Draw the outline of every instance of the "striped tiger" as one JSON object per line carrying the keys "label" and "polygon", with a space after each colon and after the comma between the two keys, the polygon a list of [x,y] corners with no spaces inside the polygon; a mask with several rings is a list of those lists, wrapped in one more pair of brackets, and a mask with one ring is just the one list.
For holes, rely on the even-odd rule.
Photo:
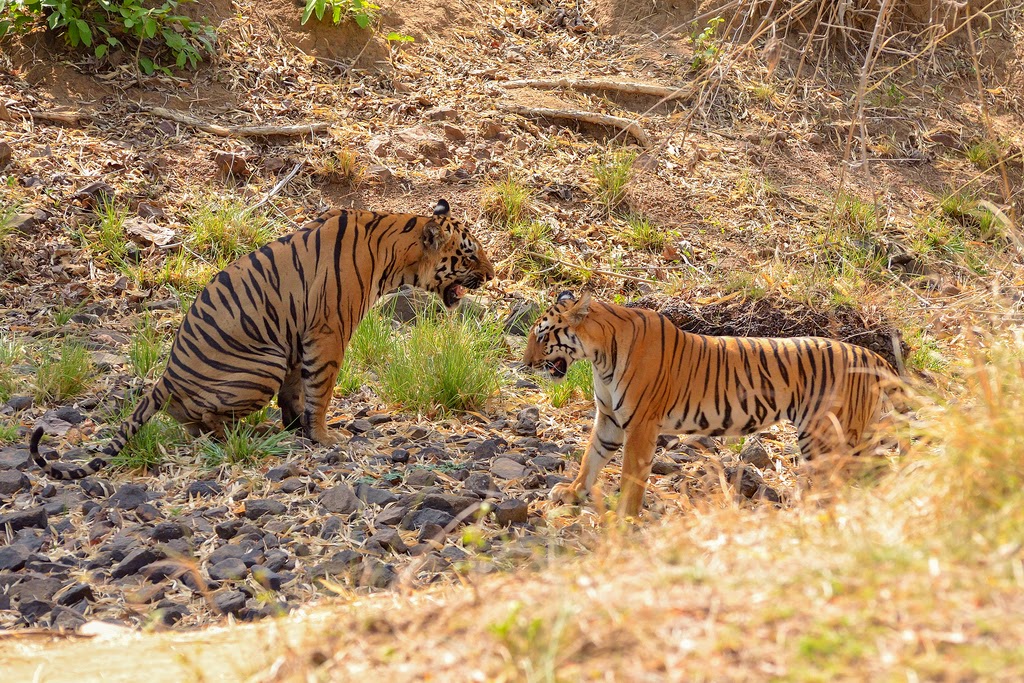
{"label": "striped tiger", "polygon": [[563,503],[575,502],[590,493],[601,470],[623,445],[623,470],[619,510],[626,516],[639,514],[659,434],[667,433],[715,436],[751,434],[787,418],[798,428],[800,452],[806,459],[840,450],[862,448],[866,434],[879,418],[883,393],[898,380],[887,360],[865,348],[824,338],[757,338],[704,336],[680,331],[662,314],[592,300],[586,293],[577,300],[571,292],[563,292],[531,329],[523,363],[546,370],[555,381],[564,378],[571,363],[585,358],[593,363],[595,418],[592,434],[576,480],[553,487],[550,498]]}
{"label": "striped tiger", "polygon": [[98,472],[161,407],[182,424],[192,436],[211,432],[223,438],[225,426],[266,405],[276,394],[285,428],[294,429],[321,445],[336,442],[326,427],[326,415],[347,343],[357,325],[380,296],[407,284],[437,293],[450,309],[466,292],[494,278],[494,269],[481,245],[464,224],[451,217],[448,202],[440,200],[431,216],[335,209],[228,265],[201,291],[178,327],[164,373],[143,397],[100,456],[81,466],[58,470],[39,453],[43,428],[35,429],[30,441],[30,452],[37,465],[55,479],[78,479]]}

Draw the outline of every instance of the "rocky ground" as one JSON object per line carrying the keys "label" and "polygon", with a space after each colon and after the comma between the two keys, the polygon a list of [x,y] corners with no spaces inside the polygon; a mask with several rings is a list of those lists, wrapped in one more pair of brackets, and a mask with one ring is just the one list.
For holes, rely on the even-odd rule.
{"label": "rocky ground", "polygon": [[[321,596],[349,588],[376,590],[429,583],[522,566],[540,558],[537,550],[571,552],[584,542],[580,532],[598,521],[593,509],[560,516],[545,516],[549,488],[573,475],[588,434],[542,414],[539,387],[527,374],[516,381],[516,389],[539,400],[513,414],[473,414],[438,422],[392,413],[368,402],[352,401],[330,423],[353,433],[347,444],[327,450],[293,436],[288,454],[251,468],[202,469],[193,463],[175,462],[144,475],[116,472],[73,482],[50,481],[32,462],[25,443],[0,449],[0,527],[7,535],[0,554],[0,627],[37,626],[71,630],[93,618],[146,626],[199,625],[229,614],[244,621],[281,613]],[[749,440],[739,454],[706,438],[685,442],[664,436],[654,468],[652,510],[656,514],[660,497],[686,495],[690,489],[716,485],[721,473],[747,498],[778,503],[780,494],[763,480],[783,482],[784,461],[775,462],[758,439]],[[53,435],[85,433],[101,422],[95,400],[48,410],[33,409],[31,396],[16,396],[0,409],[0,414],[38,414],[37,422]],[[86,455],[82,447],[60,455],[63,459]]]}

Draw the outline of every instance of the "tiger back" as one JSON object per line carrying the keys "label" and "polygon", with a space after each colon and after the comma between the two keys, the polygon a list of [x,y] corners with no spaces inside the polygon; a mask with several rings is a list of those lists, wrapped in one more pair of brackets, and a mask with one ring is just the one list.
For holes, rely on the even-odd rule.
{"label": "tiger back", "polygon": [[563,378],[572,362],[587,358],[593,365],[596,422],[576,480],[553,488],[551,498],[564,502],[575,501],[590,492],[602,467],[624,446],[621,509],[626,516],[639,513],[659,434],[740,435],[752,434],[785,419],[796,425],[801,455],[811,458],[842,450],[858,451],[879,417],[885,390],[899,381],[886,359],[865,348],[824,338],[760,338],[703,336],[680,331],[662,314],[592,300],[586,293],[579,300],[565,291],[532,327],[524,358],[526,365],[546,369],[555,380]]}
{"label": "tiger back", "polygon": [[38,452],[43,428],[34,431],[29,445],[34,460],[48,475],[60,479],[82,478],[100,470],[161,406],[193,435],[210,432],[222,436],[227,425],[264,406],[277,394],[285,428],[296,428],[320,445],[335,442],[326,425],[326,416],[346,346],[357,325],[380,296],[407,284],[437,293],[449,309],[470,289],[475,289],[494,277],[494,270],[482,246],[465,225],[451,217],[448,202],[440,200],[431,216],[343,209],[329,211],[302,227],[229,264],[199,293],[176,332],[164,373],[143,397],[100,456],[81,466],[58,470]]}

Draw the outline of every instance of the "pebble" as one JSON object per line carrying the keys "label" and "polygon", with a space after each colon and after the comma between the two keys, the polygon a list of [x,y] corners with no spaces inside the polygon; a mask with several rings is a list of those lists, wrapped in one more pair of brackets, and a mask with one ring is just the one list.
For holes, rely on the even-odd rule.
{"label": "pebble", "polygon": [[187,492],[187,497],[210,497],[223,493],[223,487],[216,480],[200,480],[192,482],[188,487]]}
{"label": "pebble", "polygon": [[760,469],[765,469],[771,467],[772,461],[767,451],[759,439],[755,438],[751,438],[746,440],[742,449],[739,455],[740,460],[753,466]]}
{"label": "pebble", "polygon": [[258,519],[266,515],[279,515],[284,513],[287,509],[286,505],[276,500],[270,499],[247,499],[244,505],[244,514],[246,518],[253,520]]}
{"label": "pebble", "polygon": [[23,545],[9,545],[0,548],[0,571],[16,571],[23,568],[31,555],[31,551]]}
{"label": "pebble", "polygon": [[503,526],[508,526],[514,523],[525,523],[528,519],[528,504],[522,500],[516,499],[507,499],[498,503],[494,510],[494,514],[497,522]]}
{"label": "pebble", "polygon": [[415,487],[426,487],[433,486],[437,481],[437,475],[435,471],[419,468],[411,470],[406,476],[405,481],[407,485]]}
{"label": "pebble", "polygon": [[248,569],[245,563],[239,558],[228,558],[208,568],[208,572],[211,579],[218,581],[233,580],[238,580],[243,578],[248,574]]}
{"label": "pebble", "polygon": [[491,464],[490,469],[491,474],[500,479],[511,480],[521,478],[526,473],[526,468],[521,464],[507,457],[499,457]]}
{"label": "pebble", "polygon": [[147,548],[140,548],[130,553],[111,570],[111,574],[112,578],[119,578],[138,573],[147,566],[153,563],[165,559],[163,553]]}
{"label": "pebble", "polygon": [[517,417],[517,421],[514,428],[514,432],[520,436],[536,436],[539,424],[540,415],[538,406],[530,406],[521,410]]}
{"label": "pebble", "polygon": [[320,497],[320,504],[328,511],[336,514],[347,515],[352,513],[359,509],[361,502],[357,497],[352,487],[346,483],[340,483],[323,492]]}
{"label": "pebble", "polygon": [[0,449],[0,470],[23,470],[27,468],[31,462],[31,457],[27,448],[16,448],[10,448]]}
{"label": "pebble", "polygon": [[246,594],[238,590],[228,590],[219,592],[214,594],[214,604],[221,613],[228,614],[238,614],[245,606],[247,598]]}

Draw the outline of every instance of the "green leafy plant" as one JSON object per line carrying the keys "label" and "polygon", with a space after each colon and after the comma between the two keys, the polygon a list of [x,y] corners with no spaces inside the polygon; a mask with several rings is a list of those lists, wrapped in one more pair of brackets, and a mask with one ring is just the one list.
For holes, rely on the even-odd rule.
{"label": "green leafy plant", "polygon": [[40,402],[58,402],[82,394],[88,386],[93,374],[93,364],[88,350],[79,340],[67,339],[57,348],[44,350],[43,357],[36,366],[35,397]]}
{"label": "green leafy plant", "polygon": [[392,327],[389,317],[375,309],[368,312],[355,331],[350,339],[336,384],[336,393],[343,396],[352,394],[371,380],[371,375],[379,375],[397,350],[398,334]]}
{"label": "green leafy plant", "polygon": [[[0,0],[0,38],[10,32],[25,33],[41,23],[63,36],[68,45],[75,48],[82,46],[91,49],[97,58],[103,58],[115,50],[134,48],[139,68],[148,75],[156,72],[171,73],[164,61],[164,54],[169,55],[169,63],[180,68],[187,65],[193,69],[205,53],[212,53],[216,37],[213,27],[178,12],[179,0],[167,0],[149,7],[141,0]],[[156,46],[154,52],[141,55],[144,47]]]}
{"label": "green leafy plant", "polygon": [[707,25],[698,33],[696,27],[691,35],[693,50],[693,55],[691,59],[691,70],[698,71],[705,69],[716,61],[721,51],[721,43],[717,36],[717,29],[725,20],[720,17],[714,17],[708,21]]}
{"label": "green leafy plant", "polygon": [[426,316],[399,342],[394,356],[382,370],[380,377],[380,391],[385,400],[396,402],[414,410],[447,412],[478,410],[499,388],[502,381],[500,361],[503,351],[503,332],[500,324],[492,320],[478,321],[456,316]]}
{"label": "green leafy plant", "polygon": [[368,28],[374,21],[380,8],[379,6],[365,0],[306,0],[305,8],[302,15],[301,24],[305,25],[313,15],[321,22],[327,15],[336,26],[343,20],[352,20],[362,29]]}

